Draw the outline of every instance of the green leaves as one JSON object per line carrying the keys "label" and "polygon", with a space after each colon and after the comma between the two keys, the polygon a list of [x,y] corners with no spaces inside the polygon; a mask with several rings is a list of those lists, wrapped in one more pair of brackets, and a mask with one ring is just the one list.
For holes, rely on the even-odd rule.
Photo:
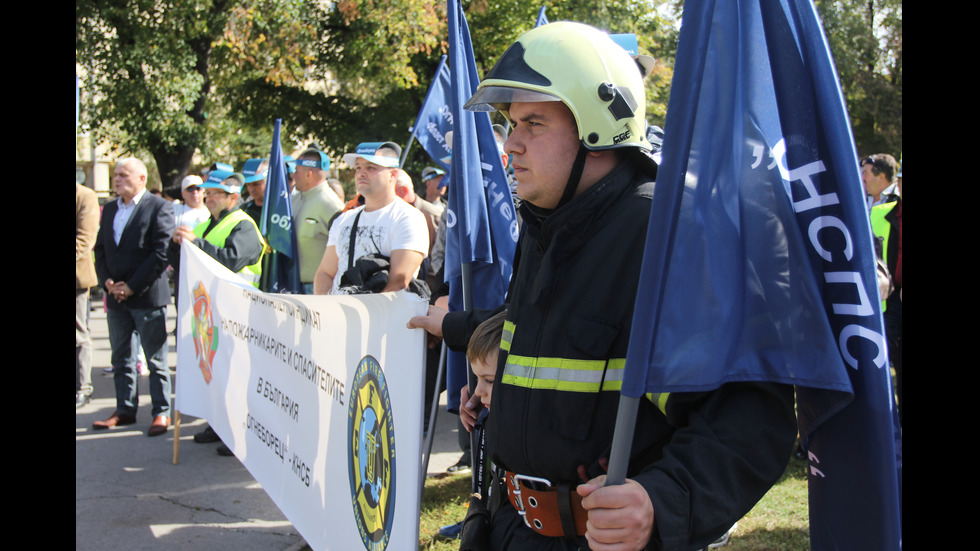
{"label": "green leaves", "polygon": [[899,159],[902,149],[902,0],[826,0],[817,2],[817,7],[832,50],[850,115],[859,154],[889,153]]}
{"label": "green leaves", "polygon": [[[176,186],[196,151],[208,165],[211,161],[238,162],[267,149],[274,119],[283,118],[284,148],[301,147],[316,140],[334,157],[361,141],[388,139],[404,144],[442,53],[448,53],[445,0],[108,0],[76,1],[76,67],[81,77],[82,127],[132,153],[150,153],[174,180],[164,179],[164,188]],[[539,8],[545,6],[548,20],[580,20],[612,33],[636,33],[641,52],[657,59],[656,68],[646,80],[648,121],[663,127],[672,77],[682,3],[678,0],[544,0],[536,5],[516,0],[466,0],[463,4],[470,27],[479,74],[485,74],[517,36],[533,27]],[[817,2],[835,57],[861,152],[887,151],[897,156],[901,151],[901,0],[825,0]]]}
{"label": "green leaves", "polygon": [[[215,116],[228,112],[225,93],[259,77],[278,84],[300,86],[316,53],[315,27],[305,15],[308,4],[298,0],[268,0],[260,3],[231,0],[81,0],[76,3],[76,66],[82,78],[83,123],[99,139],[114,142],[132,153],[148,152],[156,159],[165,189],[173,188],[186,172],[195,151],[239,134],[225,124],[216,124]],[[203,153],[215,156],[218,147]],[[262,125],[271,129],[271,121]]]}

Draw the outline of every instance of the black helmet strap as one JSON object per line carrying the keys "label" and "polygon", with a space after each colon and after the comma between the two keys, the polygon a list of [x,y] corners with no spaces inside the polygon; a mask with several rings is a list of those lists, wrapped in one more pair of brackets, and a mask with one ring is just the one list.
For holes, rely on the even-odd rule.
{"label": "black helmet strap", "polygon": [[586,147],[580,143],[580,147],[573,165],[569,178],[562,196],[558,204],[555,208],[556,210],[571,201],[580,183],[588,151]]}

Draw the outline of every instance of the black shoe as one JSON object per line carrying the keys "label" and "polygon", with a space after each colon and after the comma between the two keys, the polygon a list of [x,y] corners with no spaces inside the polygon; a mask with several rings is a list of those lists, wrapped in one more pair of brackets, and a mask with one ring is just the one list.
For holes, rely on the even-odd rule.
{"label": "black shoe", "polygon": [[470,462],[469,457],[464,456],[455,464],[451,466],[447,469],[447,472],[455,474],[460,474],[472,471],[471,470]]}
{"label": "black shoe", "polygon": [[82,407],[90,401],[91,397],[91,393],[80,392],[76,392],[76,409]]}
{"label": "black shoe", "polygon": [[208,425],[204,430],[199,432],[194,435],[193,440],[197,443],[210,443],[215,442],[220,440],[218,436],[214,430]]}
{"label": "black shoe", "polygon": [[225,456],[235,456],[232,450],[222,443],[216,449],[218,455]]}
{"label": "black shoe", "polygon": [[441,527],[438,532],[438,537],[449,540],[456,540],[460,539],[463,524],[463,520],[454,524]]}

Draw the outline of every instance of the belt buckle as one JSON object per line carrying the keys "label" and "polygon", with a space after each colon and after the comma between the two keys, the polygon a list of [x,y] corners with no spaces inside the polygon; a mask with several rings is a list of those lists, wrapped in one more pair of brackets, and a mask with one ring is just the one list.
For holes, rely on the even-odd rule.
{"label": "belt buckle", "polygon": [[[533,523],[527,520],[526,511],[521,495],[521,482],[523,481],[528,483],[529,488],[539,491],[549,489],[553,486],[549,480],[528,475],[514,474],[512,477],[513,492],[517,506],[517,511],[528,527],[539,531],[543,528],[539,519],[533,519]],[[533,508],[537,508],[538,504],[533,496],[528,496],[528,505]]]}

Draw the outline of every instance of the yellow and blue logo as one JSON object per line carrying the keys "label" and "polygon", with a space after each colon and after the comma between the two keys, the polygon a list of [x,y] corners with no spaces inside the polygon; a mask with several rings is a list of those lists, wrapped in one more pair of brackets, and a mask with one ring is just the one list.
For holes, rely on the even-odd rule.
{"label": "yellow and blue logo", "polygon": [[349,405],[348,429],[349,477],[354,515],[362,541],[368,551],[384,551],[389,540],[394,513],[395,491],[395,444],[392,411],[385,379],[378,360],[366,355],[359,363],[354,376],[353,392]]}

